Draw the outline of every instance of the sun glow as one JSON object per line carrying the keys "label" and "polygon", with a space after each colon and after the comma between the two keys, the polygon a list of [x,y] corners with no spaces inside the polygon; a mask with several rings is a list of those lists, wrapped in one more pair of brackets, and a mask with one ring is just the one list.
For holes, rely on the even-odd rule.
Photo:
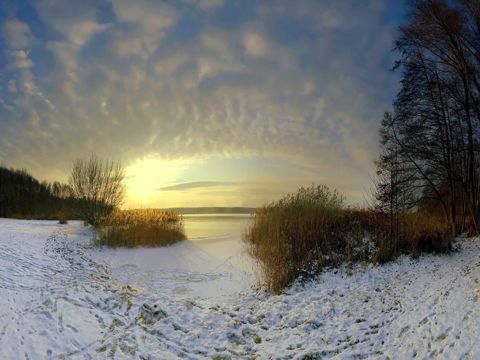
{"label": "sun glow", "polygon": [[141,208],[170,206],[167,204],[161,204],[161,197],[158,190],[161,187],[169,185],[178,181],[179,177],[189,166],[193,162],[186,160],[167,160],[147,157],[137,160],[126,168],[126,177],[125,181],[126,187],[126,200],[124,206],[126,208]]}

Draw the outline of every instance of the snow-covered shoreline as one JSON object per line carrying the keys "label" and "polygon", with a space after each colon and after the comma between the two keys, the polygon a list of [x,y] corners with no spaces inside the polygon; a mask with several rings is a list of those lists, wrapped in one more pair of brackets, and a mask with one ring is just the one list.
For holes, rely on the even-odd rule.
{"label": "snow-covered shoreline", "polygon": [[417,260],[402,257],[392,263],[379,267],[357,268],[350,277],[342,270],[326,272],[313,282],[292,288],[283,295],[271,296],[249,289],[219,297],[171,296],[172,284],[161,278],[146,290],[127,278],[119,278],[119,273],[99,257],[98,251],[87,246],[91,233],[79,223],[60,225],[50,221],[27,221],[0,219],[0,347],[3,359],[109,358],[198,359],[220,356],[227,358],[388,358],[396,359],[413,358],[479,358],[480,351],[480,241],[472,239],[461,240],[461,250],[450,255],[426,255]]}

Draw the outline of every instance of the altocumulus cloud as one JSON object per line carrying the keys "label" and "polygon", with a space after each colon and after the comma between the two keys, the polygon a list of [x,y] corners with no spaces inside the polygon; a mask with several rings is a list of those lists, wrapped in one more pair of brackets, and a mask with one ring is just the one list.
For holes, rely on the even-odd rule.
{"label": "altocumulus cloud", "polygon": [[182,1],[112,0],[37,0],[20,4],[11,0],[1,4],[0,109],[0,161],[9,165],[29,168],[39,177],[62,176],[67,172],[72,159],[95,152],[101,156],[120,157],[127,163],[144,156],[155,154],[166,159],[185,158],[232,157],[274,158],[330,176],[330,182],[340,179],[364,184],[377,147],[377,127],[383,111],[387,109],[397,85],[396,76],[390,72],[392,40],[399,21],[395,14],[399,10],[386,0],[364,0],[361,7],[356,0],[334,1],[270,1],[186,0]]}

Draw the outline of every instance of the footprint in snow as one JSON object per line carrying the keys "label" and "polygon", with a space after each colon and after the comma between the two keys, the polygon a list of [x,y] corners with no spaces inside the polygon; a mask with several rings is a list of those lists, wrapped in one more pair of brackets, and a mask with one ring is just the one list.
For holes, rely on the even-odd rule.
{"label": "footprint in snow", "polygon": [[181,286],[179,287],[177,287],[173,289],[173,293],[181,295],[186,293],[190,290],[188,288]]}
{"label": "footprint in snow", "polygon": [[142,320],[147,323],[153,323],[159,320],[167,317],[167,313],[161,309],[159,308],[157,304],[150,306],[148,304],[144,304],[140,307],[139,312],[139,316],[140,320]]}
{"label": "footprint in snow", "polygon": [[135,264],[124,264],[120,266],[116,269],[121,270],[131,270],[139,268],[139,266]]}

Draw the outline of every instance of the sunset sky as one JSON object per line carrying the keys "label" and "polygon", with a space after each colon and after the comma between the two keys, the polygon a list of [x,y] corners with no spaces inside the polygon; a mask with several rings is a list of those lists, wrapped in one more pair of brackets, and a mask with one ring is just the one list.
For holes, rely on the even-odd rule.
{"label": "sunset sky", "polygon": [[350,203],[361,203],[371,187],[372,163],[378,152],[378,128],[383,112],[388,110],[398,86],[399,74],[390,71],[394,61],[393,41],[406,9],[403,0],[314,0],[310,1],[146,0],[1,0],[0,5],[0,165],[25,169],[41,180],[67,181],[73,159],[93,154],[122,161],[127,170],[127,207],[222,206],[257,206],[294,190],[301,185],[325,183],[342,191]]}

